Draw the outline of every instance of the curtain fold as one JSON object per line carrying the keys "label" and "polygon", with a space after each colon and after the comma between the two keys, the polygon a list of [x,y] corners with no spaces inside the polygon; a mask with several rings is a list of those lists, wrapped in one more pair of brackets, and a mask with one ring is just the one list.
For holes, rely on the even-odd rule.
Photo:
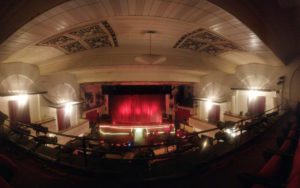
{"label": "curtain fold", "polygon": [[162,123],[162,112],[165,111],[165,95],[110,95],[110,112],[112,119],[113,123],[121,123],[130,124],[137,123],[141,124],[154,123]]}

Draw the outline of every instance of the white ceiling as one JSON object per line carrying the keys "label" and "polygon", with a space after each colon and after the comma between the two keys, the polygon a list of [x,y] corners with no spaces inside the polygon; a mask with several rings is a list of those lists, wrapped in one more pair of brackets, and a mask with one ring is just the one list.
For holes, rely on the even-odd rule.
{"label": "white ceiling", "polygon": [[[200,76],[217,69],[229,73],[233,73],[237,65],[252,63],[256,63],[279,66],[284,65],[274,54],[252,31],[231,15],[220,8],[205,0],[72,0],[58,6],[33,19],[18,30],[0,45],[0,58],[4,63],[19,62],[37,64],[42,74],[48,74],[67,71],[75,74],[80,82],[93,81],[176,81],[196,82]],[[66,33],[75,29],[85,27],[92,24],[98,24],[106,20],[115,32],[119,46],[98,48],[67,54],[56,48],[36,45],[41,42]],[[241,50],[226,51],[217,55],[211,55],[201,52],[173,47],[181,37],[200,28],[207,30],[225,39],[238,46]],[[158,32],[152,36],[153,52],[168,57],[167,61],[160,65],[142,65],[134,61],[135,57],[148,52],[148,36],[143,33],[147,30],[154,30]]]}

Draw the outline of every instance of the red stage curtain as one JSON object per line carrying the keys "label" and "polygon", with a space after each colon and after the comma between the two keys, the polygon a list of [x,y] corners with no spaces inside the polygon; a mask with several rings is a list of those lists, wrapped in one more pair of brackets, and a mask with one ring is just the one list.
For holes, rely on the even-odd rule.
{"label": "red stage curtain", "polygon": [[162,112],[165,111],[165,95],[111,95],[110,98],[110,111],[113,123],[162,123]]}

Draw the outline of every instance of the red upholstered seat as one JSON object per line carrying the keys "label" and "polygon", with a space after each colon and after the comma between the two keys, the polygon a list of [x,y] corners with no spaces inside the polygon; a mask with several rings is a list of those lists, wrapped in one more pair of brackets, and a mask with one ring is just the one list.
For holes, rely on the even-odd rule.
{"label": "red upholstered seat", "polygon": [[290,140],[285,140],[284,142],[279,149],[279,152],[282,153],[289,151],[291,147],[292,143],[292,141]]}
{"label": "red upholstered seat", "polygon": [[0,165],[4,165],[8,167],[10,169],[14,171],[16,171],[17,167],[17,165],[11,160],[7,157],[3,155],[0,154]]}
{"label": "red upholstered seat", "polygon": [[291,129],[297,129],[297,125],[298,124],[294,123],[293,124],[291,127]]}
{"label": "red upholstered seat", "polygon": [[0,187],[3,188],[12,188],[12,186],[7,183],[9,182],[6,182],[6,180],[4,178],[0,177]]}
{"label": "red upholstered seat", "polygon": [[9,182],[14,175],[17,169],[17,167],[15,163],[7,157],[3,155],[0,154],[0,177],[4,179],[5,181]]}
{"label": "red upholstered seat", "polygon": [[298,174],[294,176],[289,182],[287,188],[299,188],[300,186],[300,174]]}
{"label": "red upholstered seat", "polygon": [[300,141],[299,139],[296,151],[293,159],[293,163],[292,170],[289,177],[289,181],[291,181],[294,177],[295,175],[300,174]]}
{"label": "red upholstered seat", "polygon": [[264,166],[259,172],[258,175],[262,177],[271,178],[279,174],[280,168],[281,157],[277,155],[274,155]]}
{"label": "red upholstered seat", "polygon": [[253,188],[267,188],[265,186],[257,184],[256,184],[251,187]]}
{"label": "red upholstered seat", "polygon": [[292,138],[296,136],[296,131],[294,130],[290,130],[288,136],[288,138]]}

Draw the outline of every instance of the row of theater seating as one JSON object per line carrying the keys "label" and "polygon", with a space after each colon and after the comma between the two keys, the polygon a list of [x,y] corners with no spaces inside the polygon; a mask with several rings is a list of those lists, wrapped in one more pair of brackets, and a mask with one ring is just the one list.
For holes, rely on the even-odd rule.
{"label": "row of theater seating", "polygon": [[11,182],[12,179],[15,175],[17,171],[17,165],[11,160],[7,157],[3,155],[0,154],[0,188],[12,188],[12,187],[9,182]]}
{"label": "row of theater seating", "polygon": [[267,161],[261,169],[256,175],[242,174],[241,173],[240,178],[245,186],[255,188],[281,187],[296,188],[300,188],[300,140],[298,141],[299,132],[299,128],[296,122],[289,122],[287,126],[283,130],[283,135],[277,139],[277,143],[279,147],[277,150],[266,150],[264,156]]}

